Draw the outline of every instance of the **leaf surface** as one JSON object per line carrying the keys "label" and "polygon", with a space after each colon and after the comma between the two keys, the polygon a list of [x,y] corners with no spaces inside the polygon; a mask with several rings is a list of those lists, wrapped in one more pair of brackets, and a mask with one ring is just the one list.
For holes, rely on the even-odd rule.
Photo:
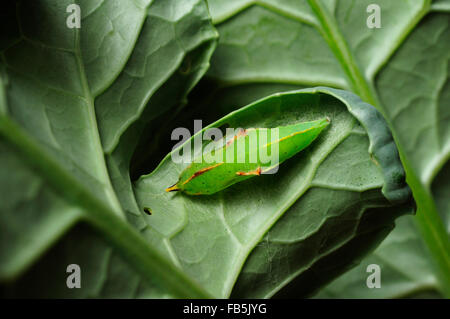
{"label": "leaf surface", "polygon": [[[325,88],[317,88],[272,95],[228,115],[210,126],[215,127],[273,127],[308,121],[329,116],[332,124],[308,148],[284,163],[276,174],[262,176],[244,181],[211,196],[191,196],[164,192],[166,188],[177,181],[179,174],[188,164],[173,162],[169,153],[154,172],[138,181],[135,189],[139,206],[151,208],[152,215],[145,218],[148,224],[164,237],[161,246],[174,261],[215,296],[228,297],[234,288],[232,297],[269,297],[274,295],[293,279],[302,275],[311,281],[301,294],[307,295],[323,282],[313,284],[310,272],[331,254],[343,252],[359,236],[371,235],[357,245],[358,253],[362,253],[387,234],[392,227],[393,218],[411,209],[410,192],[404,181],[404,172],[398,159],[396,149],[385,122],[377,111],[351,93]],[[348,260],[342,261],[335,267],[338,269],[354,258],[356,254],[351,254]],[[329,271],[317,270],[324,279]]]}
{"label": "leaf surface", "polygon": [[[0,130],[2,135],[1,144],[1,186],[8,201],[2,201],[0,207],[2,222],[2,251],[0,261],[0,277],[5,296],[76,297],[118,297],[207,296],[202,289],[156,251],[130,217],[139,220],[139,213],[130,208],[134,200],[129,174],[129,161],[137,144],[118,143],[123,135],[129,136],[157,115],[181,107],[186,95],[206,69],[217,35],[211,24],[205,1],[195,0],[181,3],[174,1],[80,1],[82,29],[66,28],[66,8],[72,1],[18,1],[9,3],[2,9],[8,28],[1,30],[12,30],[1,44]],[[66,266],[71,263],[80,264],[86,289],[70,290],[66,288]],[[120,153],[118,144],[127,151]],[[160,103],[168,96],[167,103]]]}
{"label": "leaf surface", "polygon": [[[442,294],[449,295],[450,279],[450,248],[448,232],[448,167],[448,83],[448,1],[378,1],[381,11],[381,29],[370,29],[365,26],[369,14],[366,10],[371,1],[232,1],[210,0],[211,13],[221,36],[207,76],[196,89],[193,105],[197,107],[196,115],[210,121],[248,103],[250,99],[260,98],[268,94],[318,84],[323,84],[351,90],[376,107],[382,112],[392,130],[407,172],[408,182],[412,189],[418,206],[418,217],[411,224],[418,242],[423,241],[426,248],[423,258],[430,259],[428,274],[433,277],[434,287]],[[408,289],[400,285],[398,291],[389,290],[385,296],[411,295],[407,292],[417,279],[412,279]],[[397,247],[413,254],[415,247],[404,242]],[[367,275],[364,271],[359,283],[364,286]],[[400,226],[399,237],[406,227]],[[205,107],[213,102],[216,108]],[[348,291],[349,296],[360,293]],[[383,263],[381,268],[390,266]]]}

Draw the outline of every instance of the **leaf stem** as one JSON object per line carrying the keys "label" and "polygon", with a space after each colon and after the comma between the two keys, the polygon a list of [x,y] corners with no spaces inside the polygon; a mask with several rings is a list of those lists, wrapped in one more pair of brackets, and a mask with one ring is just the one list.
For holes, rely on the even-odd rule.
{"label": "leaf stem", "polygon": [[[412,168],[407,159],[406,154],[403,150],[401,144],[396,142],[406,174],[408,183],[413,191],[413,194],[417,204],[417,214],[415,220],[418,228],[436,266],[436,275],[439,280],[439,288],[442,294],[450,298],[450,240],[445,228],[443,225],[438,213],[430,191],[419,179]],[[392,131],[394,139],[397,142],[396,131],[389,118],[386,116],[384,108],[380,102],[376,92],[373,87],[363,75],[358,66],[343,36],[340,31],[334,16],[330,14],[320,1],[316,0],[307,0],[320,23],[320,30],[331,49],[340,63],[346,74],[350,84],[355,93],[359,95],[365,101],[376,107],[384,116]],[[424,16],[424,12],[420,12]]]}
{"label": "leaf stem", "polygon": [[49,155],[41,148],[35,140],[31,137],[18,125],[5,116],[0,114],[0,135],[20,153],[30,166],[34,167],[41,176],[61,195],[70,202],[81,207],[85,210],[83,218],[100,231],[106,239],[110,241],[133,267],[140,272],[142,276],[152,284],[156,284],[167,289],[171,293],[180,298],[212,298],[207,292],[168,260],[158,251],[146,242],[134,228],[120,218],[110,207],[93,196],[78,180],[68,173]]}
{"label": "leaf stem", "polygon": [[94,99],[90,90],[81,54],[80,41],[80,33],[79,29],[76,29],[75,36],[75,57],[85,100],[88,107],[88,114],[89,126],[88,131],[91,136],[91,138],[96,153],[99,177],[106,186],[106,193],[110,201],[110,203],[116,214],[125,219],[125,216],[123,212],[110,180],[107,168],[98,128],[95,110]]}
{"label": "leaf stem", "polygon": [[331,49],[340,63],[347,77],[354,92],[358,94],[366,102],[375,106],[379,105],[378,99],[376,93],[366,80],[359,68],[343,36],[339,30],[338,25],[335,19],[323,5],[319,0],[308,0],[309,3],[313,11],[316,15],[320,23],[320,31]]}
{"label": "leaf stem", "polygon": [[416,225],[420,232],[425,243],[428,248],[437,271],[436,274],[439,280],[438,287],[441,292],[446,298],[450,298],[450,241],[446,230],[438,213],[430,191],[425,188],[415,175],[407,172],[407,181],[413,190],[414,197],[417,203],[417,211],[415,221]]}

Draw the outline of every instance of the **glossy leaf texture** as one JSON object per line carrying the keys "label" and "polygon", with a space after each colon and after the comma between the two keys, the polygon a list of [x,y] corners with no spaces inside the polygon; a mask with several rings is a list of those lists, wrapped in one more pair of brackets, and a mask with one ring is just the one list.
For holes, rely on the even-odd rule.
{"label": "glossy leaf texture", "polygon": [[[351,281],[348,286],[343,278],[337,287],[330,286],[332,293],[318,296],[355,296],[376,297],[409,296],[422,289],[424,281],[428,283],[428,288],[441,295],[450,296],[449,189],[448,177],[450,136],[448,61],[449,57],[449,1],[396,1],[382,0],[375,2],[381,7],[381,28],[367,28],[366,21],[369,16],[367,8],[374,1],[325,1],[209,0],[209,7],[220,36],[219,44],[213,56],[210,70],[194,92],[192,105],[198,107],[192,116],[212,120],[268,94],[317,85],[325,85],[352,91],[381,111],[393,132],[418,208],[417,217],[404,217],[410,222],[402,222],[388,242],[407,255],[419,254],[427,266],[418,266],[414,276],[409,276],[386,283],[392,288],[375,291],[367,289],[365,268],[357,268],[359,290],[352,291]],[[385,257],[382,261],[376,256],[384,255],[394,259],[394,254],[382,245],[373,256],[387,272],[392,273],[395,264],[390,264]],[[256,266],[250,262],[253,258],[261,263],[264,257],[251,254],[242,274],[255,272]],[[281,254],[275,240],[272,246],[268,236],[267,251]],[[279,261],[266,259],[268,268]],[[407,235],[411,240],[395,240]],[[273,286],[279,281],[273,278]]]}
{"label": "glossy leaf texture", "polygon": [[404,172],[387,125],[379,112],[352,93],[326,88],[316,88],[273,95],[248,105],[214,123],[209,127],[276,127],[328,117],[331,123],[308,148],[283,163],[276,174],[262,175],[236,184],[218,193],[207,196],[189,196],[182,193],[166,193],[167,181],[176,180],[188,163],[174,163],[170,153],[151,174],[141,177],[134,190],[140,207],[151,209],[153,215],[146,217],[148,224],[162,235],[160,247],[178,265],[205,287],[212,295],[220,297],[262,297],[281,296],[294,289],[299,296],[306,296],[328,281],[379,242],[393,227],[394,218],[413,210],[411,193],[404,180]]}
{"label": "glossy leaf texture", "polygon": [[[152,127],[164,126],[163,122],[153,120],[183,107],[188,93],[206,70],[218,35],[212,25],[206,3],[201,0],[180,1],[138,0],[78,1],[81,11],[81,29],[69,29],[65,23],[70,14],[66,9],[73,1],[24,1],[2,3],[2,26],[0,72],[0,126],[1,160],[0,187],[3,195],[0,204],[1,231],[0,274],[2,295],[29,297],[127,297],[208,296],[204,291],[166,260],[151,244],[151,230],[137,226],[141,212],[133,208],[134,199],[129,174],[129,162],[138,141],[135,137],[149,122]],[[73,263],[80,265],[83,272],[83,289],[66,289],[66,267]]]}
{"label": "glossy leaf texture", "polygon": [[[381,111],[392,131],[419,209],[417,217],[403,216],[396,231],[361,266],[373,261],[386,270],[385,289],[368,291],[365,285],[367,272],[348,273],[317,296],[360,297],[409,296],[421,291],[448,292],[449,184],[448,85],[449,5],[447,0],[376,1],[382,7],[382,29],[366,28],[367,6],[374,1],[232,0],[79,0],[82,16],[80,30],[66,28],[68,0],[16,0],[0,4],[0,166],[0,296],[12,297],[204,297],[307,297],[352,266],[379,244],[392,228],[396,217],[411,210],[395,148],[383,119],[377,115],[365,117],[355,109],[371,109],[351,94],[324,88],[271,96],[235,113],[228,113],[274,93],[321,85],[352,91]],[[178,176],[180,169],[166,158],[153,173],[132,184],[143,172],[150,173],[168,151],[171,128],[190,125],[195,118],[216,124],[274,126],[305,120],[326,112],[334,126],[305,153],[291,159],[278,174],[238,186],[208,200],[164,193],[168,175]],[[66,266],[76,262],[82,269],[82,289],[66,289]],[[402,253],[399,263],[403,265],[409,255],[420,260],[409,273],[388,262]],[[201,85],[195,85],[210,67]],[[151,217],[144,212],[144,206],[152,211]]]}
{"label": "glossy leaf texture", "polygon": [[[315,298],[417,298],[442,298],[437,289],[439,282],[435,275],[431,257],[423,241],[417,234],[417,229],[413,219],[408,216],[403,216],[396,220],[396,226],[394,230],[371,255],[361,261],[360,265],[342,275],[318,293]],[[366,283],[366,278],[374,272],[370,270],[369,265],[379,265],[381,272],[381,287],[369,289]]]}

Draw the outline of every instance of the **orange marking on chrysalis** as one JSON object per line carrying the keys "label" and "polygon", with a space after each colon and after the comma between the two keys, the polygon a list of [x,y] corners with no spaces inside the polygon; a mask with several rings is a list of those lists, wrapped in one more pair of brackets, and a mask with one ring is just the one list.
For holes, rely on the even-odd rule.
{"label": "orange marking on chrysalis", "polygon": [[246,172],[240,172],[242,171],[236,172],[236,175],[242,176],[255,175],[259,175],[257,176],[261,175],[261,167],[258,167],[258,168],[252,171]]}
{"label": "orange marking on chrysalis", "polygon": [[177,183],[175,184],[170,187],[166,188],[165,192],[166,191],[167,192],[178,191],[180,190],[177,185]]}
{"label": "orange marking on chrysalis", "polygon": [[213,165],[212,166],[201,169],[200,170],[196,172],[186,180],[183,184],[184,185],[193,179],[208,171],[221,165],[225,163],[222,163],[224,162]]}
{"label": "orange marking on chrysalis", "polygon": [[247,130],[245,129],[238,131],[238,133],[226,143],[226,146],[228,146],[234,142],[234,141],[240,137],[248,135],[247,134]]}

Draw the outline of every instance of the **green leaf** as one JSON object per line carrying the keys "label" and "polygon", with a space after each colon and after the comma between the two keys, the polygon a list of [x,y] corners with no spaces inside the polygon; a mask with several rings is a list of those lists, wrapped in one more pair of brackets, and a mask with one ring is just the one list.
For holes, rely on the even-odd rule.
{"label": "green leaf", "polygon": [[[362,260],[361,264],[338,278],[329,285],[321,290],[315,297],[320,298],[410,298],[425,292],[437,292],[439,287],[439,282],[434,273],[432,261],[425,245],[417,233],[417,229],[413,219],[408,216],[397,218],[395,229],[370,256]],[[367,271],[367,267],[372,264],[379,265],[381,270],[381,289],[367,289],[366,280],[371,273]]]}
{"label": "green leaf", "polygon": [[[149,114],[169,111],[182,106],[189,91],[207,69],[217,34],[211,23],[205,2],[200,0],[184,1],[113,1],[80,1],[82,16],[80,29],[66,28],[66,8],[73,1],[16,1],[3,6],[2,13],[9,32],[7,37],[2,37],[0,61],[0,158],[1,165],[0,183],[5,199],[0,203],[1,229],[0,279],[2,283],[2,294],[9,296],[72,297],[93,297],[174,296],[207,297],[206,292],[163,256],[150,242],[147,232],[130,221],[130,214],[137,220],[140,213],[129,208],[134,199],[127,164],[134,151],[135,144],[127,145],[126,152],[114,152],[122,136],[127,136],[154,118]],[[85,289],[75,291],[66,288],[66,266],[71,263],[79,264],[86,275]],[[165,95],[168,99],[168,104],[162,104]],[[58,246],[48,251],[55,242]]]}
{"label": "green leaf", "polygon": [[[429,208],[419,213],[418,225],[431,252],[431,257],[423,246],[422,239],[411,221],[403,221],[389,240],[384,244],[362,265],[326,289],[325,293],[336,290],[348,281],[353,289],[343,289],[340,297],[351,296],[380,297],[409,296],[414,294],[416,290],[433,289],[448,294],[447,284],[450,280],[449,239],[450,230],[449,223],[450,209],[448,195],[450,191],[449,185],[450,123],[448,104],[450,89],[448,62],[450,46],[447,40],[450,34],[448,14],[432,14],[427,16],[406,40],[376,79],[376,83],[382,103],[390,106],[385,108],[387,117],[390,118],[397,134],[397,141],[402,147],[405,157],[404,161],[415,175],[410,181],[419,208]],[[363,271],[363,266],[375,259],[378,260],[383,269],[390,272],[397,271],[406,272],[406,276],[397,278],[389,275],[390,281],[385,284],[391,286],[379,292],[364,291],[353,286],[353,279]],[[420,259],[422,262],[410,262],[406,267],[407,260]],[[398,263],[393,265],[394,256],[398,256]],[[435,266],[441,267],[441,271],[434,271]]]}
{"label": "green leaf", "polygon": [[[379,109],[385,117],[394,135],[418,208],[418,213],[413,222],[414,235],[418,241],[423,241],[428,252],[422,257],[429,259],[429,274],[434,277],[435,289],[448,296],[450,292],[450,264],[448,180],[449,144],[448,87],[449,18],[448,11],[448,1],[376,1],[381,8],[381,29],[369,29],[366,25],[367,13],[365,8],[374,1],[273,1],[269,0],[251,1],[231,1],[209,0],[209,6],[220,35],[219,44],[213,56],[210,70],[195,92],[192,105],[196,107],[195,118],[214,119],[267,94],[320,84],[351,90]],[[403,285],[394,295],[386,292],[386,296],[411,295]],[[397,248],[413,252],[414,247],[405,243]],[[367,275],[364,271],[359,283],[364,286]],[[389,266],[382,263],[381,268]],[[348,292],[350,296],[358,293]]]}
{"label": "green leaf", "polygon": [[[450,296],[449,191],[449,159],[448,68],[449,0],[376,1],[382,7],[382,29],[366,28],[367,6],[374,1],[257,0],[78,0],[82,15],[81,30],[66,28],[68,0],[18,0],[2,3],[0,25],[0,243],[0,295],[10,297],[229,297],[309,296],[354,265],[378,245],[392,229],[395,217],[411,211],[411,201],[397,153],[397,147],[418,207],[417,217],[403,216],[396,231],[366,261],[321,292],[325,297],[381,297],[418,296],[420,292]],[[188,198],[163,192],[174,182],[181,169],[166,157],[156,170],[133,185],[132,180],[150,171],[171,148],[170,133],[175,126],[191,126],[194,118],[219,126],[279,126],[317,117],[330,116],[334,125],[309,148],[286,163],[277,174],[235,186],[209,198]],[[383,289],[371,291],[365,287],[367,262],[381,264]],[[75,262],[82,267],[82,289],[66,289],[66,266]],[[292,91],[317,84],[352,91],[377,108],[385,118],[349,92],[326,88]],[[196,89],[186,98],[209,67],[207,75]],[[415,264],[410,272],[403,269],[412,260]],[[143,211],[146,206],[154,213],[150,216]],[[217,28],[221,37],[216,49]],[[249,106],[234,113],[229,113],[244,105]]]}
{"label": "green leaf", "polygon": [[[404,182],[404,173],[394,144],[385,122],[377,111],[351,93],[327,88],[317,88],[272,95],[228,115],[209,127],[276,127],[330,116],[331,124],[312,145],[283,164],[276,174],[257,177],[234,185],[214,195],[198,197],[164,192],[166,188],[177,181],[179,174],[189,164],[175,163],[169,154],[152,174],[143,177],[137,182],[135,190],[140,208],[149,207],[153,214],[146,217],[147,223],[161,234],[161,249],[214,296],[227,297],[233,292],[232,297],[268,297],[274,295],[296,278],[309,281],[302,294],[306,295],[328,280],[332,274],[372,247],[392,229],[395,217],[411,210],[410,191]],[[318,263],[333,260],[332,270],[316,268]],[[324,281],[313,282],[315,274],[320,275]],[[347,249],[354,250],[349,255]]]}

